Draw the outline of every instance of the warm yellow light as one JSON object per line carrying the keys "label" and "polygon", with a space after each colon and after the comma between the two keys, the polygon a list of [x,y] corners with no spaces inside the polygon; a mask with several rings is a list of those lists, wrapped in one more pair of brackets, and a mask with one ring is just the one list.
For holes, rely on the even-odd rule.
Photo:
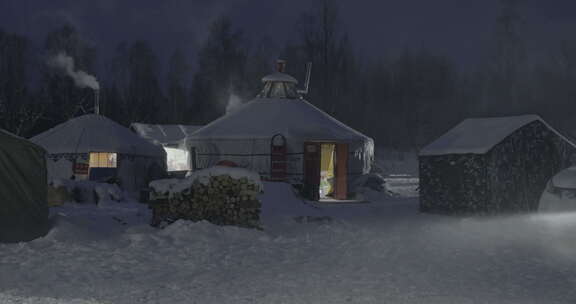
{"label": "warm yellow light", "polygon": [[89,166],[92,168],[116,168],[117,166],[117,154],[115,153],[103,152],[91,152],[90,155]]}

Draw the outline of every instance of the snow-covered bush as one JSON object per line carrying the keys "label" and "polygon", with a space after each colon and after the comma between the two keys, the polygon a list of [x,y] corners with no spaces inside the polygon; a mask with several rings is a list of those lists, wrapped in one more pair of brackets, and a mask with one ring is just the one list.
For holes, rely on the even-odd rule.
{"label": "snow-covered bush", "polygon": [[109,200],[116,201],[120,201],[124,199],[121,189],[115,184],[101,183],[92,181],[78,180],[56,179],[49,184],[49,201],[52,200],[57,203],[55,205],[64,203],[68,201],[79,203],[96,203]]}
{"label": "snow-covered bush", "polygon": [[159,225],[162,220],[171,221],[182,219],[197,221],[206,220],[218,225],[233,225],[245,227],[256,228],[260,226],[259,220],[261,205],[256,195],[264,189],[258,174],[245,169],[215,166],[214,167],[190,173],[185,179],[167,179],[150,182],[152,207],[155,211],[155,215],[152,221],[152,225]]}

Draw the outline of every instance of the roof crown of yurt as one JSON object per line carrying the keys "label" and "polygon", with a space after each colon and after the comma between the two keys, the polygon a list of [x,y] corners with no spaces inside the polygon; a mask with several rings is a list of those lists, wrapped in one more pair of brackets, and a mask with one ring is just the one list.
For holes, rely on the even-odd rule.
{"label": "roof crown of yurt", "polygon": [[286,73],[287,62],[279,59],[276,63],[276,71],[262,78],[263,88],[256,98],[245,103],[236,110],[221,117],[201,128],[185,139],[185,146],[189,149],[193,170],[205,168],[226,162],[258,172],[266,180],[286,182],[299,186],[309,199],[347,199],[350,195],[348,189],[354,179],[369,172],[373,161],[374,143],[372,139],[337,120],[304,99],[309,89],[311,69],[311,63],[307,64],[307,72],[303,88],[297,89],[298,80]]}
{"label": "roof crown of yurt", "polygon": [[136,192],[145,187],[150,180],[164,176],[166,169],[166,154],[161,146],[153,144],[141,138],[123,126],[106,117],[100,113],[100,85],[94,80],[95,85],[87,85],[81,86],[91,88],[95,94],[93,114],[86,114],[73,118],[38,135],[31,138],[30,140],[46,149],[48,153],[47,158],[48,181],[59,179],[88,180],[105,181],[116,180],[125,191]]}

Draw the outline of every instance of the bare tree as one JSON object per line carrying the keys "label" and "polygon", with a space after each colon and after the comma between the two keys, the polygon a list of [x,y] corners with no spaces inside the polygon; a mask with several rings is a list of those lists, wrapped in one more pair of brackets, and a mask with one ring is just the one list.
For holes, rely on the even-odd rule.
{"label": "bare tree", "polygon": [[30,49],[28,39],[22,36],[4,33],[0,30],[0,127],[21,136],[28,136],[29,131],[36,126],[40,118],[44,116],[45,106],[41,103],[34,100],[29,87],[27,73],[31,59]]}
{"label": "bare tree", "polygon": [[48,64],[53,57],[61,53],[65,54],[72,59],[76,70],[82,70],[92,74],[96,60],[96,49],[83,39],[78,31],[71,25],[65,25],[47,34],[45,41],[43,63],[42,67],[43,81],[42,86],[43,96],[50,105],[47,115],[55,123],[59,123],[81,114],[88,113],[94,103],[93,101],[94,95],[91,89],[77,87],[72,78],[66,73],[60,69],[56,69]]}
{"label": "bare tree", "polygon": [[219,117],[224,114],[231,93],[235,93],[243,89],[237,87],[244,83],[243,76],[245,72],[246,56],[246,50],[245,39],[242,31],[234,27],[229,18],[224,16],[215,20],[211,26],[208,37],[204,43],[198,55],[198,70],[194,77],[191,92],[192,101],[193,105],[191,114],[194,118],[194,123],[205,124]]}
{"label": "bare tree", "polygon": [[190,67],[183,53],[180,49],[176,49],[170,57],[167,76],[167,96],[169,103],[168,110],[168,114],[165,121],[169,123],[182,123],[184,118],[184,114],[187,104],[187,95],[184,83],[187,79],[187,76],[190,70]]}
{"label": "bare tree", "polygon": [[496,21],[495,37],[496,45],[491,73],[489,77],[492,81],[490,84],[491,94],[487,95],[496,103],[488,105],[493,113],[501,113],[516,112],[521,110],[520,97],[520,87],[522,70],[526,55],[524,43],[519,33],[519,27],[522,20],[519,9],[520,0],[500,0],[500,13]]}

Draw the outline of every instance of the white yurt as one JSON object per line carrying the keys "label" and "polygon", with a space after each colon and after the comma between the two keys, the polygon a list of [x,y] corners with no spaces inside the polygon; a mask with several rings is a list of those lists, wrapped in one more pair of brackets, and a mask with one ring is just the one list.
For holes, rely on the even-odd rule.
{"label": "white yurt", "polygon": [[278,71],[263,78],[264,88],[257,98],[243,105],[238,109],[210,123],[186,138],[185,143],[190,152],[194,168],[204,168],[225,162],[259,172],[263,179],[288,182],[295,185],[300,185],[307,198],[314,200],[331,199],[342,200],[350,198],[349,186],[355,178],[369,172],[373,161],[374,143],[372,139],[342,123],[303,99],[296,87],[297,80],[284,72],[284,64],[280,61]]}
{"label": "white yurt", "polygon": [[48,153],[47,160],[48,180],[73,178],[80,179],[87,179],[91,168],[116,168],[116,174],[119,179],[123,189],[129,191],[138,191],[154,179],[163,177],[166,170],[166,153],[160,145],[155,145],[145,140],[119,124],[101,115],[87,114],[70,120],[32,138],[31,141],[43,147]]}

